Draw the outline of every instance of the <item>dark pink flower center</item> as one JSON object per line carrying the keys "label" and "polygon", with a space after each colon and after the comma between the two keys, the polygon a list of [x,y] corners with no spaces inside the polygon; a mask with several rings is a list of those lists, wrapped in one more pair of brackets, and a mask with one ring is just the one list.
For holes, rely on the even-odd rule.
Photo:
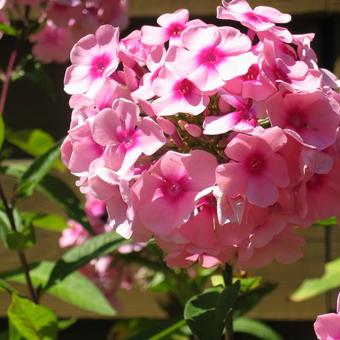
{"label": "dark pink flower center", "polygon": [[119,143],[122,146],[126,149],[127,149],[134,145],[135,143],[136,135],[134,130],[126,130],[119,126],[116,130],[116,136]]}
{"label": "dark pink flower center", "polygon": [[177,200],[182,194],[186,192],[188,187],[187,182],[187,178],[183,177],[183,178],[177,180],[165,179],[164,180],[161,187],[162,192],[164,196],[172,200]]}
{"label": "dark pink flower center", "polygon": [[106,54],[102,54],[104,55],[97,56],[92,60],[90,73],[93,78],[97,78],[102,77],[105,70],[107,68],[111,61],[111,57]]}
{"label": "dark pink flower center", "polygon": [[179,38],[180,34],[181,34],[185,27],[183,24],[179,23],[172,23],[167,29],[168,35],[173,38]]}
{"label": "dark pink flower center", "polygon": [[190,80],[186,79],[181,79],[183,80],[180,80],[175,84],[174,89],[175,92],[178,97],[187,97],[191,95],[193,91],[194,87],[194,85]]}
{"label": "dark pink flower center", "polygon": [[217,65],[224,59],[225,55],[225,53],[221,50],[215,46],[212,46],[202,49],[198,56],[198,60],[199,64],[202,64],[208,67],[213,67]]}
{"label": "dark pink flower center", "polygon": [[258,175],[262,173],[264,171],[266,164],[265,160],[263,156],[259,154],[253,154],[247,159],[246,163],[246,167],[248,172],[253,175]]}

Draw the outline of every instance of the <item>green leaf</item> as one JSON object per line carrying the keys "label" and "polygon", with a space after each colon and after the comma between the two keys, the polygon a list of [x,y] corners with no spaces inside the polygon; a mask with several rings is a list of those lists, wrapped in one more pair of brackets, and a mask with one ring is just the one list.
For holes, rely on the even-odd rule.
{"label": "green leaf", "polygon": [[35,242],[35,234],[33,229],[30,224],[26,224],[22,221],[21,217],[17,211],[18,210],[14,210],[13,213],[16,226],[16,231],[12,230],[10,223],[7,216],[4,212],[0,211],[0,237],[3,241],[5,247],[11,250],[21,250],[33,246]]}
{"label": "green leaf", "polygon": [[5,126],[3,118],[1,114],[2,114],[0,111],[0,148],[1,150],[4,141],[5,133]]}
{"label": "green leaf", "polygon": [[330,218],[323,220],[317,221],[312,225],[319,226],[333,226],[338,225],[338,222],[336,217],[330,217]]}
{"label": "green leaf", "polygon": [[150,327],[141,331],[134,335],[129,337],[128,340],[154,340],[169,339],[169,335],[170,335],[177,331],[186,325],[186,324],[185,320],[179,320],[179,322],[178,319],[176,321],[172,320],[167,320],[159,322],[153,322],[153,327]]}
{"label": "green leaf", "polygon": [[232,309],[237,298],[240,286],[238,281],[231,286],[225,288],[221,291],[215,288],[211,288],[207,289],[202,293],[193,297],[186,303],[184,311],[184,318],[194,334],[203,340],[220,340],[225,326],[227,315]]}
{"label": "green leaf", "polygon": [[56,264],[52,271],[48,282],[44,289],[47,289],[66,277],[71,273],[88,263],[93,259],[110,253],[118,249],[123,244],[128,241],[119,235],[113,232],[109,232],[94,237],[86,241],[80,245],[72,248],[67,252],[63,256]]}
{"label": "green leaf", "polygon": [[16,289],[14,288],[5,281],[1,279],[0,280],[0,291],[2,291],[6,292],[10,294],[15,293],[17,293]]}
{"label": "green leaf", "polygon": [[77,322],[77,319],[75,318],[70,318],[72,319],[59,320],[58,323],[58,329],[60,330],[64,330],[69,328]]}
{"label": "green leaf", "polygon": [[271,283],[267,283],[262,286],[257,288],[254,288],[248,291],[239,296],[235,305],[235,311],[234,315],[235,317],[243,315],[248,312],[253,308],[268,294],[274,290],[277,286],[276,284]]}
{"label": "green leaf", "polygon": [[67,221],[64,217],[54,214],[43,214],[31,212],[25,212],[21,214],[26,221],[27,219],[27,223],[31,223],[34,227],[38,227],[38,228],[51,231],[60,232],[69,226],[68,225]]}
{"label": "green leaf", "polygon": [[252,335],[260,339],[265,340],[283,340],[281,336],[274,330],[270,327],[263,323],[259,321],[253,320],[246,318],[242,317],[235,320],[233,324],[234,332],[244,333]]}
{"label": "green leaf", "polygon": [[[101,291],[96,287],[97,286],[79,272],[74,272],[70,274],[62,281],[47,290],[48,293],[60,299],[65,302],[73,305],[81,309],[107,316],[114,316],[116,312]],[[48,281],[55,264],[54,262],[45,261],[38,264],[32,265],[30,270],[30,274],[34,287],[38,288],[46,285]],[[0,278],[1,278],[7,281],[25,284],[25,276],[20,268],[13,271],[0,274]]]}
{"label": "green leaf", "polygon": [[15,294],[12,294],[12,302],[7,313],[10,321],[16,329],[24,338],[32,340],[52,340],[57,339],[58,324],[56,315],[50,310],[43,306],[37,305],[28,299],[22,298]]}
{"label": "green leaf", "polygon": [[16,29],[3,23],[0,23],[0,31],[4,33],[5,34],[12,36],[16,36],[17,34],[17,33]]}
{"label": "green leaf", "polygon": [[19,184],[16,193],[17,197],[27,197],[32,195],[36,187],[47,174],[51,168],[56,159],[60,156],[60,142],[55,144],[51,149],[34,161],[22,175],[19,181]]}
{"label": "green leaf", "polygon": [[308,279],[304,280],[302,284],[298,288],[290,297],[291,300],[295,302],[299,302],[316,296],[326,292],[332,289],[340,287],[340,258],[326,263],[325,268],[325,272],[320,278]]}
{"label": "green leaf", "polygon": [[[50,199],[60,206],[67,215],[72,219],[82,224],[87,231],[93,236],[93,230],[87,219],[82,202],[70,187],[60,179],[52,175],[46,175],[38,185],[37,189]],[[27,166],[23,165],[15,164],[9,166],[0,168],[0,173],[17,178],[20,178],[25,171],[27,170]]]}
{"label": "green leaf", "polygon": [[[55,143],[54,138],[46,132],[42,130],[38,129],[28,130],[22,130],[14,131],[10,129],[6,129],[6,140],[31,156],[38,157],[45,153],[52,148]],[[65,168],[60,159],[57,159],[54,164],[54,166],[57,170],[64,171]]]}
{"label": "green leaf", "polygon": [[70,218],[82,224],[87,231],[91,234],[93,234],[92,228],[87,219],[82,202],[80,200],[69,186],[57,177],[51,175],[47,175],[40,183],[38,187],[38,190],[45,194],[49,198],[58,204],[65,212]]}

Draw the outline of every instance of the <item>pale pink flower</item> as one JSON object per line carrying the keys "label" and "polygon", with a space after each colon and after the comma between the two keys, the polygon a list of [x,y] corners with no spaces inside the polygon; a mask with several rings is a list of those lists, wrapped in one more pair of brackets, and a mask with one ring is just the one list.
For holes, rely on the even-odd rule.
{"label": "pale pink flower", "polygon": [[166,62],[177,72],[188,77],[200,90],[205,91],[215,90],[219,87],[223,86],[225,81],[241,75],[246,74],[249,68],[255,61],[254,55],[250,52],[251,43],[248,37],[235,28],[229,27],[218,27],[210,25],[189,27],[182,32],[181,39],[183,47],[174,46],[169,50]]}
{"label": "pale pink flower", "polygon": [[230,112],[225,115],[217,116],[207,116],[204,121],[203,126],[204,130],[204,134],[208,135],[212,135],[221,134],[231,131],[244,132],[250,132],[257,124],[257,110],[253,105],[252,101],[240,97],[222,94],[220,98],[228,103],[235,108],[235,111]]}
{"label": "pale pink flower", "polygon": [[49,63],[53,62],[64,63],[68,60],[69,56],[69,52],[74,42],[70,34],[69,30],[61,27],[56,26],[52,21],[48,20],[45,27],[44,26],[42,30],[35,34],[30,36],[30,41],[34,43],[32,50],[35,57],[39,60],[45,63]]}
{"label": "pale pink flower", "polygon": [[71,28],[68,26],[72,26],[76,20],[79,20],[82,14],[82,8],[81,1],[75,0],[49,0],[46,10],[47,17],[56,25],[60,27],[67,28]]}
{"label": "pale pink flower", "polygon": [[92,131],[94,140],[101,146],[105,147],[105,151],[103,156],[111,168],[122,173],[126,173],[133,165],[142,154],[151,155],[157,151],[166,141],[161,129],[153,120],[147,117],[143,118],[139,118],[139,108],[135,103],[122,99],[118,99],[113,102],[112,109],[105,109],[96,115],[94,119]]}
{"label": "pale pink flower", "polygon": [[97,29],[96,33],[88,35],[82,38],[72,49],[70,58],[71,58],[72,65],[67,68],[64,81],[64,88],[67,93],[72,94],[82,94],[86,93],[94,95],[98,89],[113,72],[117,69],[119,62],[117,54],[118,52],[119,28],[115,28],[110,25],[104,25]]}
{"label": "pale pink flower", "polygon": [[69,135],[65,139],[61,147],[61,154],[63,161],[67,166],[73,174],[83,175],[87,173],[92,162],[103,154],[104,150],[102,146],[96,143],[93,139],[91,131],[89,122],[86,121],[80,125],[76,126],[69,131]]}
{"label": "pale pink flower", "polygon": [[225,154],[232,160],[228,163],[219,165],[217,169],[217,183],[223,193],[231,197],[243,196],[251,203],[261,207],[265,207],[274,204],[278,199],[278,188],[288,187],[289,181],[286,162],[283,157],[277,153],[288,140],[282,130],[278,128],[270,128],[258,136],[253,135],[239,134],[228,144],[225,150]]}
{"label": "pale pink flower", "polygon": [[187,27],[187,23],[189,19],[189,11],[185,9],[181,9],[171,13],[167,13],[160,16],[157,20],[157,22],[161,27],[149,26],[143,26],[141,30],[142,38],[142,42],[147,45],[161,45],[170,40],[171,42],[178,41],[183,30]]}
{"label": "pale pink flower", "polygon": [[222,0],[223,7],[218,5],[217,10],[217,18],[222,19],[226,19],[239,21],[243,25],[255,31],[264,31],[269,29],[276,25],[274,23],[288,23],[291,19],[291,15],[282,13],[274,8],[265,6],[258,6],[253,11],[246,0],[236,0],[228,1]]}
{"label": "pale pink flower", "polygon": [[274,260],[280,263],[287,264],[295,262],[301,258],[303,254],[301,249],[305,243],[303,239],[294,232],[293,228],[289,226],[282,231],[274,236],[268,244],[262,247],[256,247],[251,240],[245,242],[238,250],[238,256],[237,265],[241,268],[253,268],[262,267],[270,264]]}
{"label": "pale pink flower", "polygon": [[145,171],[132,188],[135,212],[139,215],[142,222],[147,228],[156,234],[166,235],[172,232],[174,228],[186,222],[190,216],[195,205],[197,195],[203,190],[215,184],[215,170],[217,163],[215,157],[204,151],[198,150],[194,150],[189,154],[182,154],[170,151],[163,156],[146,172]]}
{"label": "pale pink flower", "polygon": [[0,0],[0,11],[5,5],[7,0]]}
{"label": "pale pink flower", "polygon": [[69,227],[63,230],[62,233],[61,237],[59,239],[59,244],[62,248],[66,247],[79,245],[81,244],[88,239],[90,235],[88,233],[84,227],[79,223],[75,221],[69,219],[68,224]]}
{"label": "pale pink flower", "polygon": [[336,313],[330,313],[319,315],[316,320],[314,324],[314,330],[319,340],[340,340],[340,292],[337,299],[337,306]]}
{"label": "pale pink flower", "polygon": [[305,93],[296,93],[288,94],[284,97],[279,93],[271,97],[267,102],[267,108],[271,124],[283,128],[301,143],[305,143],[320,150],[322,150],[334,143],[336,138],[337,129],[340,119],[339,113],[334,111],[328,98],[320,91]]}
{"label": "pale pink flower", "polygon": [[179,112],[189,113],[195,115],[202,113],[209,103],[209,97],[205,95],[196,87],[194,83],[184,76],[180,76],[164,67],[158,75],[156,80],[153,83],[153,92],[159,97],[153,101],[152,106],[157,116],[162,116],[173,115]]}

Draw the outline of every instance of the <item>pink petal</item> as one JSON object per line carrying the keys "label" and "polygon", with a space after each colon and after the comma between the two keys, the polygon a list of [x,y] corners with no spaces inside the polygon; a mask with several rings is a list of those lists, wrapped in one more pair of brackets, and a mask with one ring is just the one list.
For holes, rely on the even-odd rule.
{"label": "pink petal", "polygon": [[267,18],[271,21],[275,23],[287,23],[291,21],[291,16],[288,14],[281,13],[281,12],[274,8],[265,6],[259,6],[254,9],[254,11],[255,13],[263,16]]}
{"label": "pink petal", "polygon": [[248,180],[248,176],[244,172],[243,167],[238,163],[234,163],[230,162],[226,164],[219,165],[216,170],[216,178],[217,184],[223,193],[230,197],[234,198],[240,195],[242,196],[246,189]]}
{"label": "pink petal", "polygon": [[146,25],[141,28],[141,40],[143,44],[150,45],[150,46],[161,45],[165,43],[169,38],[169,36],[166,29],[162,27],[148,26]]}
{"label": "pink petal", "polygon": [[[181,40],[183,44],[188,50],[193,51],[200,51],[203,47],[215,45],[219,43],[221,38],[219,34],[219,29],[215,26],[210,26],[196,26],[190,27],[184,30],[181,35]],[[203,41],[203,46],[202,44]]]}
{"label": "pink petal", "polygon": [[146,117],[147,118],[143,118],[139,126],[140,132],[141,132],[138,136],[138,144],[145,155],[151,155],[164,145],[166,143],[166,139],[159,125],[150,118]]}
{"label": "pink petal", "polygon": [[157,23],[161,26],[164,27],[168,27],[172,24],[174,23],[178,23],[185,24],[189,19],[189,11],[186,9],[180,9],[172,13],[167,13],[162,15],[157,19]]}
{"label": "pink petal", "polygon": [[116,136],[116,131],[117,127],[121,125],[121,123],[115,113],[112,109],[104,109],[96,115],[92,127],[92,132],[94,140],[99,144],[105,146],[114,143],[118,143]]}
{"label": "pink petal", "polygon": [[209,135],[213,135],[222,134],[231,131],[238,122],[238,120],[233,113],[228,113],[228,114],[221,116],[207,116],[204,121],[203,126],[204,130],[204,134]]}
{"label": "pink petal", "polygon": [[246,192],[246,197],[250,203],[260,207],[267,207],[274,204],[278,199],[278,191],[276,187],[271,181],[264,177],[257,176],[249,177],[248,184]]}

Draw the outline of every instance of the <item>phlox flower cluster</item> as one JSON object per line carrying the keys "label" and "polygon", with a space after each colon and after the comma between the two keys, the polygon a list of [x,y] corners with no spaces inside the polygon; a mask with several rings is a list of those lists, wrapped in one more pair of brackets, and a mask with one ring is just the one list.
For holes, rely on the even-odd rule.
{"label": "phlox flower cluster", "polygon": [[187,9],[161,15],[157,20],[157,26],[145,26],[120,40],[119,29],[108,25],[101,26],[96,32],[81,38],[71,51],[71,64],[65,73],[65,91],[71,95],[70,105],[73,110],[69,133],[62,146],[62,157],[71,172],[79,177],[78,184],[83,193],[94,195],[106,203],[111,227],[125,237],[144,242],[152,237],[166,253],[165,260],[169,266],[186,267],[197,261],[205,268],[228,262],[243,268],[263,266],[275,260],[281,263],[290,263],[302,257],[303,239],[296,233],[297,229],[307,227],[315,221],[336,215],[340,212],[339,106],[338,81],[332,73],[319,67],[312,46],[313,34],[293,35],[287,28],[276,25],[289,22],[291,17],[273,8],[261,6],[252,9],[245,0],[223,1],[217,9],[217,17],[228,24],[236,20],[245,27],[242,31],[230,26],[216,26],[197,19],[191,21]]}
{"label": "phlox flower cluster", "polygon": [[[121,304],[116,295],[118,289],[121,288],[129,290],[132,288],[133,279],[132,275],[123,263],[118,260],[113,254],[100,257],[91,261],[91,262],[80,269],[80,272],[93,282],[103,293],[114,307],[121,308]],[[105,203],[87,194],[86,198],[85,211],[95,236],[112,230],[107,223],[107,216]],[[79,245],[92,237],[85,228],[79,223],[73,220],[68,220],[68,228],[64,229],[59,240],[60,247],[70,247]],[[118,251],[124,253],[141,250],[143,246],[142,244],[120,246]]]}
{"label": "phlox flower cluster", "polygon": [[62,63],[68,61],[71,48],[81,37],[94,31],[100,26],[104,24],[109,24],[120,27],[122,29],[128,25],[127,10],[127,0],[50,0],[46,1],[38,0],[0,0],[0,22],[7,25],[11,22],[23,21],[27,24],[29,20],[35,21],[37,23],[32,31],[28,26],[29,40],[33,43],[32,54],[39,60],[45,63],[55,62]]}
{"label": "phlox flower cluster", "polygon": [[336,340],[340,339],[340,292],[337,301],[337,309],[336,313],[329,313],[318,316],[314,324],[314,330],[317,336],[317,339],[322,340]]}

